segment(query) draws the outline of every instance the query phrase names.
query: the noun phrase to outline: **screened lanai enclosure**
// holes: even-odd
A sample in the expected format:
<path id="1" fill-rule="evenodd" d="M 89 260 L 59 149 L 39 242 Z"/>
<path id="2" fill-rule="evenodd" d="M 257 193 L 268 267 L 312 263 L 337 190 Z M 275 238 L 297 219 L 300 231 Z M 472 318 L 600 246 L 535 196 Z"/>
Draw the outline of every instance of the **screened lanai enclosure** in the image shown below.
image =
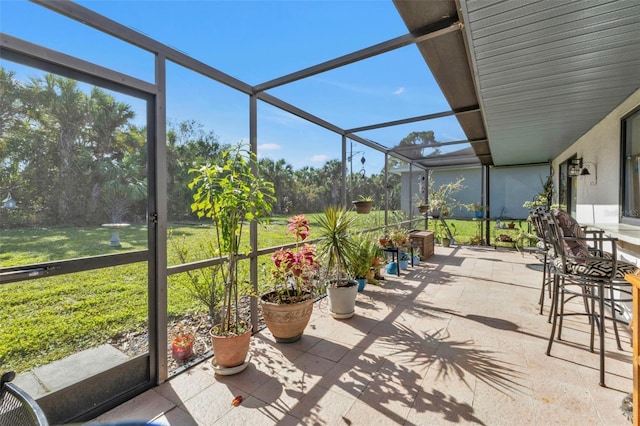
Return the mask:
<path id="1" fill-rule="evenodd" d="M 334 11 L 317 19 L 299 14 L 296 2 L 185 2 L 123 2 L 34 0 L 1 3 L 0 49 L 0 200 L 0 292 L 2 296 L 0 365 L 19 373 L 19 384 L 35 397 L 53 423 L 86 421 L 174 375 L 167 352 L 171 324 L 185 312 L 197 312 L 198 304 L 180 285 L 219 262 L 200 243 L 205 226 L 191 213 L 190 169 L 215 160 L 225 148 L 242 142 L 258 156 L 259 174 L 275 184 L 275 223 L 287 215 L 319 213 L 328 205 L 349 206 L 360 197 L 371 196 L 380 214 L 361 220 L 361 227 L 380 230 L 399 222 L 407 228 L 424 229 L 429 220 L 417 211 L 419 202 L 428 201 L 429 180 L 437 186 L 464 176 L 465 188 L 456 196 L 460 204 L 478 203 L 488 207 L 481 223 L 488 239 L 492 219 L 526 220 L 529 211 L 524 205 L 539 196 L 550 178 L 555 183 L 554 201 L 574 213 L 584 211 L 588 198 L 575 173 L 578 157 L 569 147 L 640 87 L 640 5 L 636 0 L 563 2 L 547 1 L 468 1 L 464 0 L 360 2 L 358 16 L 344 16 L 341 2 L 312 4 L 312 11 Z M 244 13 L 291 14 L 292 29 L 264 27 L 275 32 L 275 42 L 259 51 L 251 47 L 260 32 L 225 35 L 223 21 L 241 23 Z M 251 287 L 257 291 L 264 257 L 276 250 L 275 242 L 260 237 L 263 229 L 252 222 L 248 250 L 241 266 Z M 255 331 L 258 327 L 257 301 L 252 297 L 248 307 Z M 191 18 L 183 22 L 171 18 L 175 8 L 188 9 Z M 424 82 L 408 89 L 401 87 L 405 74 Z M 459 207 L 451 216 L 469 220 L 474 212 Z M 405 90 L 422 102 L 404 103 Z M 327 57 L 331 45 L 341 46 L 337 55 Z M 368 14 L 367 8 L 381 9 L 384 13 Z M 21 336 L 22 330 L 33 330 L 34 336 Z M 383 88 L 373 93 L 363 86 Z"/>

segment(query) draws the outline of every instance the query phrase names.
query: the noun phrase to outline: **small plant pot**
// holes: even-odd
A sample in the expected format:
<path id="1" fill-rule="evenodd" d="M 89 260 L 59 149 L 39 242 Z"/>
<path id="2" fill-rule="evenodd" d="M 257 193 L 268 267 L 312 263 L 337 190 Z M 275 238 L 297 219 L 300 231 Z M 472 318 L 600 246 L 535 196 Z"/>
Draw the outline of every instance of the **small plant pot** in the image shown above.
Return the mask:
<path id="1" fill-rule="evenodd" d="M 357 278 L 356 280 L 358 283 L 358 287 L 357 291 L 359 292 L 361 292 L 363 291 L 365 287 L 367 282 L 367 278 Z"/>
<path id="2" fill-rule="evenodd" d="M 186 346 L 185 346 L 175 344 L 171 344 L 172 356 L 175 360 L 185 361 L 193 356 L 193 342 L 191 342 Z"/>
<path id="3" fill-rule="evenodd" d="M 473 213 L 475 214 L 475 218 L 477 218 L 479 219 L 484 217 L 484 212 L 481 210 L 477 210 Z"/>
<path id="4" fill-rule="evenodd" d="M 387 273 L 391 275 L 397 275 L 398 271 L 398 264 L 395 262 L 391 262 L 387 264 L 386 269 Z"/>
<path id="5" fill-rule="evenodd" d="M 515 227 L 515 223 L 509 223 L 508 226 L 509 229 L 514 229 Z"/>
<path id="6" fill-rule="evenodd" d="M 419 205 L 418 208 L 419 212 L 424 214 L 429 212 L 429 206 L 427 205 Z"/>

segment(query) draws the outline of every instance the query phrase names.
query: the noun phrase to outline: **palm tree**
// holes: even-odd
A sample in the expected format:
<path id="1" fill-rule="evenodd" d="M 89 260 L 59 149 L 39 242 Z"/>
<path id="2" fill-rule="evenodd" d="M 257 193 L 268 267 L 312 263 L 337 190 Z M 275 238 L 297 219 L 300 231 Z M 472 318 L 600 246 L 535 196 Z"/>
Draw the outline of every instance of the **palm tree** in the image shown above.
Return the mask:
<path id="1" fill-rule="evenodd" d="M 288 212 L 288 205 L 291 201 L 288 195 L 288 190 L 292 187 L 294 176 L 293 167 L 283 159 L 275 161 L 269 158 L 262 158 L 259 162 L 259 172 L 261 176 L 267 180 L 272 182 L 274 186 L 276 199 L 276 204 L 274 207 L 274 211 L 278 213 L 283 213 Z"/>

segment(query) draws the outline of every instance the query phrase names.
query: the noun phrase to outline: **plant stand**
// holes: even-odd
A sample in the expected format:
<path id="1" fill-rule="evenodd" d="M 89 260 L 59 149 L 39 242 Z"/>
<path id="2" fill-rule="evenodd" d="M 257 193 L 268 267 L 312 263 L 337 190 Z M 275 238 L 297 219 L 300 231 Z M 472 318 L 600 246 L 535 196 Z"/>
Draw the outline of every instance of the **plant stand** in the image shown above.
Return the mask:
<path id="1" fill-rule="evenodd" d="M 237 374 L 245 370 L 248 366 L 250 362 L 251 358 L 251 354 L 248 354 L 244 362 L 238 366 L 232 367 L 223 367 L 218 365 L 214 356 L 211 362 L 213 368 L 216 375 L 227 376 Z"/>

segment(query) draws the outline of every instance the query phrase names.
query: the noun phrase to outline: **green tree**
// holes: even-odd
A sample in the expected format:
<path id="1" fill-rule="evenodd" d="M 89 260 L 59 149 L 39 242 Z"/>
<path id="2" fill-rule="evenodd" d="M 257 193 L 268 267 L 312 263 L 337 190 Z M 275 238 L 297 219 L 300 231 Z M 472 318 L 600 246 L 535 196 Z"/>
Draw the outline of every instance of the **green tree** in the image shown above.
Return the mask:
<path id="1" fill-rule="evenodd" d="M 275 161 L 269 158 L 262 158 L 259 162 L 259 172 L 261 177 L 273 183 L 275 191 L 276 201 L 274 207 L 274 213 L 288 213 L 291 208 L 292 202 L 290 195 L 290 191 L 293 185 L 294 178 L 293 167 L 283 159 Z"/>
<path id="2" fill-rule="evenodd" d="M 179 123 L 170 123 L 167 133 L 167 153 L 168 163 L 167 188 L 169 201 L 168 210 L 168 216 L 170 220 L 178 220 L 193 217 L 189 207 L 192 200 L 192 194 L 187 187 L 192 178 L 187 171 L 199 164 L 218 163 L 222 150 L 229 148 L 220 144 L 217 137 L 213 131 L 207 131 L 204 125 L 193 120 L 186 120 Z"/>

